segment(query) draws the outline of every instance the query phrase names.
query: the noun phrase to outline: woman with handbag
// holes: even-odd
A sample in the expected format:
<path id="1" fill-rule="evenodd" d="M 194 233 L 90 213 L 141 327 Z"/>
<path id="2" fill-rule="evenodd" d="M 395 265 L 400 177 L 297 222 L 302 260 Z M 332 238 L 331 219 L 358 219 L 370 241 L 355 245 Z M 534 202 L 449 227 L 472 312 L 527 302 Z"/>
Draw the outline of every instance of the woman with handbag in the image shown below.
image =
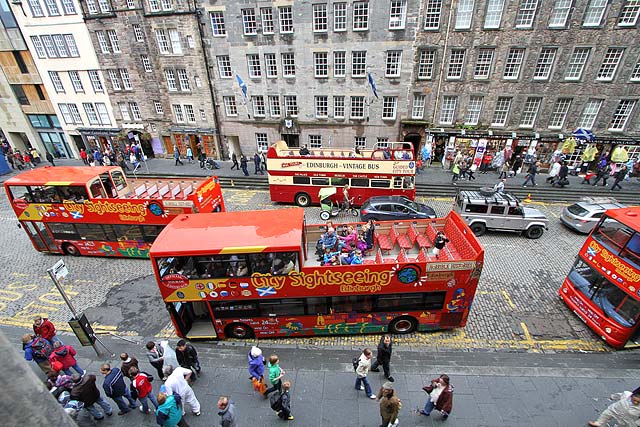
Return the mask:
<path id="1" fill-rule="evenodd" d="M 429 396 L 425 404 L 424 410 L 420 410 L 421 415 L 429 416 L 434 408 L 442 413 L 443 419 L 447 419 L 452 410 L 453 396 L 453 387 L 450 383 L 449 377 L 443 373 L 440 377 L 432 380 L 430 385 L 423 387 L 423 390 L 429 394 Z"/>
<path id="2" fill-rule="evenodd" d="M 250 379 L 253 383 L 255 390 L 261 393 L 265 392 L 267 388 L 264 382 L 265 359 L 260 348 L 253 346 L 248 353 L 248 361 L 249 367 Z"/>

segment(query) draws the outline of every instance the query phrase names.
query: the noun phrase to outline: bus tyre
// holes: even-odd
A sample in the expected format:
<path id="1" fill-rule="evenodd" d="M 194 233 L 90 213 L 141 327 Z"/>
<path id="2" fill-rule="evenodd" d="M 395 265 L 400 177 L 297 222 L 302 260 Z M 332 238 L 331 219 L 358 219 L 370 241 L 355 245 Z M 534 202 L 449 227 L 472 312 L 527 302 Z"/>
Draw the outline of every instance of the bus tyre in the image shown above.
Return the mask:
<path id="1" fill-rule="evenodd" d="M 486 227 L 485 224 L 481 223 L 475 223 L 470 226 L 470 227 L 475 236 L 480 236 L 484 235 L 486 231 Z"/>
<path id="2" fill-rule="evenodd" d="M 543 227 L 538 225 L 533 225 L 528 229 L 526 230 L 525 235 L 527 238 L 532 239 L 537 239 L 541 237 L 543 235 L 544 231 Z"/>
<path id="3" fill-rule="evenodd" d="M 311 198 L 308 194 L 303 192 L 304 193 L 300 193 L 296 194 L 295 198 L 295 202 L 297 206 L 303 207 L 307 207 L 311 205 Z"/>
<path id="4" fill-rule="evenodd" d="M 320 216 L 321 219 L 325 221 L 329 219 L 330 217 L 330 213 L 327 211 L 321 211 Z"/>
<path id="5" fill-rule="evenodd" d="M 62 248 L 64 253 L 68 255 L 75 256 L 79 256 L 80 252 L 77 247 L 72 244 L 68 243 L 67 243 L 62 246 Z"/>
<path id="6" fill-rule="evenodd" d="M 252 338 L 254 335 L 252 328 L 245 324 L 241 323 L 232 323 L 225 328 L 225 333 L 227 337 L 235 338 L 240 339 Z"/>
<path id="7" fill-rule="evenodd" d="M 412 317 L 398 317 L 393 320 L 389 325 L 389 333 L 396 334 L 406 334 L 414 332 L 417 328 L 417 321 Z"/>

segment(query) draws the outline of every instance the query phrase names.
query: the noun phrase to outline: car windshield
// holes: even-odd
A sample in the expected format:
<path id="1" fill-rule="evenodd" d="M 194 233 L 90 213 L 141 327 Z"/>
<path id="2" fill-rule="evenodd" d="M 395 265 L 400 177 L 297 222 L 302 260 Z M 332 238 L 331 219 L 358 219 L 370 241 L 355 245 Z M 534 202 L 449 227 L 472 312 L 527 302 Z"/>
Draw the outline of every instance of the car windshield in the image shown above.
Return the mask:
<path id="1" fill-rule="evenodd" d="M 415 202 L 408 199 L 403 199 L 403 204 L 413 209 L 418 212 L 421 211 L 421 208 L 419 204 Z"/>
<path id="2" fill-rule="evenodd" d="M 593 301 L 595 305 L 601 309 L 607 318 L 609 318 L 624 327 L 633 327 L 637 322 L 640 315 L 640 303 L 614 284 L 610 282 L 598 272 L 592 268 L 582 260 L 578 260 L 569 274 L 568 279 L 575 287 L 579 291 Z"/>
<path id="3" fill-rule="evenodd" d="M 578 216 L 585 216 L 589 211 L 581 206 L 577 204 L 574 204 L 566 208 L 572 214 Z"/>

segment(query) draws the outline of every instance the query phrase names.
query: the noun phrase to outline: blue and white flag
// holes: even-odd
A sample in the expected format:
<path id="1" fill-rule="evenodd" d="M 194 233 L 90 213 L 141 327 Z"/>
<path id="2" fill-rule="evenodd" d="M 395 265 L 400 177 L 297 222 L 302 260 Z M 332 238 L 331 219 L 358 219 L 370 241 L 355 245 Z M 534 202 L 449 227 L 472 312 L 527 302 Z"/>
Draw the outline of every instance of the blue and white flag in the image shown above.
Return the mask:
<path id="1" fill-rule="evenodd" d="M 236 79 L 243 93 L 245 98 L 247 97 L 247 87 L 243 80 L 242 79 L 237 73 L 236 75 Z"/>
<path id="2" fill-rule="evenodd" d="M 582 128 L 578 128 L 572 134 L 575 138 L 589 142 L 593 142 L 595 140 L 595 136 L 590 130 Z"/>
<path id="3" fill-rule="evenodd" d="M 368 81 L 370 85 L 374 95 L 378 100 L 379 98 L 376 85 L 370 72 L 368 72 Z"/>

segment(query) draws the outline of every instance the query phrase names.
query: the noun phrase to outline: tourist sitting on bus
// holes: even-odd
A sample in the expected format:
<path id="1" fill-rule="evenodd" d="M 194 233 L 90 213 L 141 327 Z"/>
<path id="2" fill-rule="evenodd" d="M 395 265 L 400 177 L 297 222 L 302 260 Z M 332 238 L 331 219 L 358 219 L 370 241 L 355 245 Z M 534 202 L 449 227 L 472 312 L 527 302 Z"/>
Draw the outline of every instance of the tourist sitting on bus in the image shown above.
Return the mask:
<path id="1" fill-rule="evenodd" d="M 344 236 L 337 236 L 340 240 L 339 245 L 339 249 L 348 249 L 349 252 L 355 248 L 358 241 L 358 237 L 357 233 L 352 225 L 347 225 L 347 236 L 343 237 Z"/>
<path id="2" fill-rule="evenodd" d="M 311 154 L 306 144 L 302 146 L 299 151 L 300 155 L 305 156 L 307 156 Z"/>
<path id="3" fill-rule="evenodd" d="M 325 251 L 323 258 L 323 265 L 335 265 L 336 259 L 340 254 L 341 253 L 337 251 L 335 252 L 330 249 L 332 248 L 326 248 Z"/>
<path id="4" fill-rule="evenodd" d="M 248 276 L 249 271 L 246 262 L 242 261 L 238 263 L 236 271 L 235 276 L 240 277 L 244 277 Z"/>
<path id="5" fill-rule="evenodd" d="M 318 256 L 322 257 L 326 248 L 328 248 L 332 250 L 336 247 L 337 237 L 335 233 L 334 228 L 329 227 L 326 233 L 321 236 L 317 244 Z"/>
<path id="6" fill-rule="evenodd" d="M 374 220 L 370 219 L 367 223 L 362 226 L 362 230 L 364 231 L 365 241 L 367 245 L 367 249 L 373 249 L 374 239 L 375 227 Z"/>
<path id="7" fill-rule="evenodd" d="M 344 264 L 353 265 L 359 265 L 363 264 L 362 252 L 360 249 L 356 249 L 347 256 L 343 258 L 343 262 Z"/>
<path id="8" fill-rule="evenodd" d="M 292 259 L 284 255 L 280 255 L 275 257 L 273 261 L 272 268 L 272 274 L 277 275 L 286 275 L 295 269 L 295 265 Z"/>

